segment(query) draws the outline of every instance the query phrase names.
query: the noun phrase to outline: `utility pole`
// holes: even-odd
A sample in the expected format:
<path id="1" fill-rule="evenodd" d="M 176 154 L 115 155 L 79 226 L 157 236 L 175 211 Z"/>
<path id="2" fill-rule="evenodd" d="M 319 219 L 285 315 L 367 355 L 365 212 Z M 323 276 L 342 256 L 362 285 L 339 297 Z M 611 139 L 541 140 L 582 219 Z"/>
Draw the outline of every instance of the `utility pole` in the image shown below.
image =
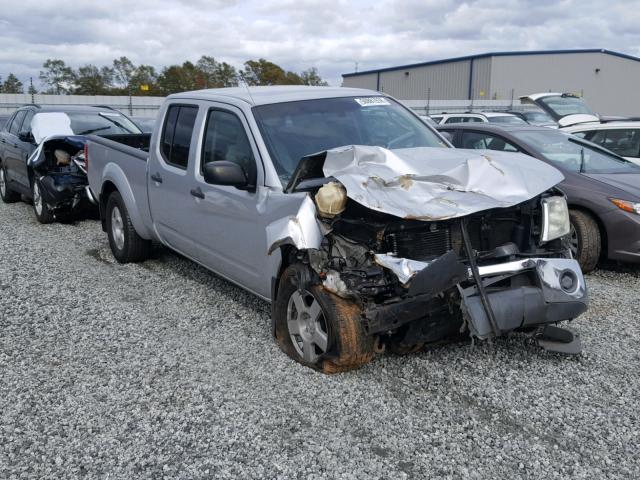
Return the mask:
<path id="1" fill-rule="evenodd" d="M 35 100 L 33 83 L 33 79 L 34 78 L 30 77 L 30 86 L 29 90 L 31 94 L 31 103 L 34 104 L 35 104 Z"/>
<path id="2" fill-rule="evenodd" d="M 427 90 L 427 98 L 426 111 L 426 115 L 428 116 L 430 112 L 430 103 L 431 89 L 430 86 Z"/>

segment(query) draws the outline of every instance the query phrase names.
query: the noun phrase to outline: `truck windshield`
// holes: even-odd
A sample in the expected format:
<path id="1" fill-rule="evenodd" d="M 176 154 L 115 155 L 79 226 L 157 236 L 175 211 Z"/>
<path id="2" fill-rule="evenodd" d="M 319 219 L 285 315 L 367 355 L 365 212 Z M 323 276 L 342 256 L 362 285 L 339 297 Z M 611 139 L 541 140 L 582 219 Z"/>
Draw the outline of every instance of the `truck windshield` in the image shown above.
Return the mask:
<path id="1" fill-rule="evenodd" d="M 70 119 L 72 131 L 78 135 L 86 135 L 96 133 L 103 134 L 138 134 L 142 133 L 140 129 L 125 116 L 115 112 L 99 112 L 95 113 L 89 112 L 66 112 Z"/>
<path id="2" fill-rule="evenodd" d="M 254 107 L 253 111 L 275 167 L 282 182 L 286 184 L 302 157 L 337 147 L 352 145 L 362 145 L 379 146 L 391 149 L 418 147 L 448 147 L 427 125 L 396 102 L 386 97 L 377 96 L 308 100 L 271 104 Z"/>

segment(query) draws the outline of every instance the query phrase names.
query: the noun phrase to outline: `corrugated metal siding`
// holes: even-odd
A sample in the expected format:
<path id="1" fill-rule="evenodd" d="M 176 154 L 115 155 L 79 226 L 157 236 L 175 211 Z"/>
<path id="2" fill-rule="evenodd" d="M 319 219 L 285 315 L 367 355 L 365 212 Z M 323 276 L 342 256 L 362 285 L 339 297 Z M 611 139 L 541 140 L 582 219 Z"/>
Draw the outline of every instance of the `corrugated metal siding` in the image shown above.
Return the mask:
<path id="1" fill-rule="evenodd" d="M 377 73 L 372 74 L 358 75 L 359 76 L 347 77 L 343 78 L 343 87 L 364 88 L 366 89 L 377 90 Z"/>
<path id="2" fill-rule="evenodd" d="M 476 99 L 488 100 L 492 99 L 490 89 L 491 72 L 492 58 L 480 58 L 473 61 L 472 85 L 471 98 Z"/>
<path id="3" fill-rule="evenodd" d="M 640 62 L 601 53 L 577 53 L 575 54 L 551 54 L 543 55 L 492 57 L 491 94 L 499 99 L 509 99 L 513 88 L 515 97 L 532 93 L 549 91 L 566 92 L 584 95 L 585 101 L 598 113 L 612 115 L 640 115 L 640 96 L 636 95 L 637 87 L 640 82 Z"/>
<path id="4" fill-rule="evenodd" d="M 385 92 L 399 99 L 407 99 L 426 98 L 429 88 L 431 99 L 467 98 L 470 67 L 470 61 L 456 62 L 398 70 L 380 73 L 380 89 Z"/>

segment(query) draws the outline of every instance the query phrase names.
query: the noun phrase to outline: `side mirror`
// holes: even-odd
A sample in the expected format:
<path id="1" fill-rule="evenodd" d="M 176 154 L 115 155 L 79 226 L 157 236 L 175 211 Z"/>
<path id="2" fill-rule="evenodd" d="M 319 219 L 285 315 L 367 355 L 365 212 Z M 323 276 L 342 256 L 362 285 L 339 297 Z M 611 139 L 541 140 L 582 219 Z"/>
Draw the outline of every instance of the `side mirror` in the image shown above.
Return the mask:
<path id="1" fill-rule="evenodd" d="M 439 131 L 440 135 L 446 139 L 449 143 L 452 143 L 453 141 L 453 136 L 450 132 L 444 131 Z"/>
<path id="2" fill-rule="evenodd" d="M 216 161 L 205 164 L 203 170 L 203 176 L 206 183 L 218 185 L 225 185 L 239 187 L 244 187 L 248 186 L 248 182 L 246 174 L 243 168 L 239 165 L 235 163 L 227 161 Z"/>
<path id="3" fill-rule="evenodd" d="M 32 143 L 36 143 L 32 133 L 28 131 L 22 131 L 18 133 L 18 137 L 20 141 Z"/>

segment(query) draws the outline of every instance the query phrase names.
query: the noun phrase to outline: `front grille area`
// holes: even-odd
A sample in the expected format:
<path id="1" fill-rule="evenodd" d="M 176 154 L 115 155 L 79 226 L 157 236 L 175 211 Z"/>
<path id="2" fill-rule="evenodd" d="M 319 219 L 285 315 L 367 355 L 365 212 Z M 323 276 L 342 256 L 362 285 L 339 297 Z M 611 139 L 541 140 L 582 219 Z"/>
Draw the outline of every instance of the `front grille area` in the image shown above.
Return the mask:
<path id="1" fill-rule="evenodd" d="M 419 227 L 403 228 L 385 235 L 385 241 L 388 252 L 392 252 L 399 257 L 425 261 L 432 259 L 444 254 L 452 248 L 451 233 L 448 226 L 435 224 L 427 224 Z"/>

